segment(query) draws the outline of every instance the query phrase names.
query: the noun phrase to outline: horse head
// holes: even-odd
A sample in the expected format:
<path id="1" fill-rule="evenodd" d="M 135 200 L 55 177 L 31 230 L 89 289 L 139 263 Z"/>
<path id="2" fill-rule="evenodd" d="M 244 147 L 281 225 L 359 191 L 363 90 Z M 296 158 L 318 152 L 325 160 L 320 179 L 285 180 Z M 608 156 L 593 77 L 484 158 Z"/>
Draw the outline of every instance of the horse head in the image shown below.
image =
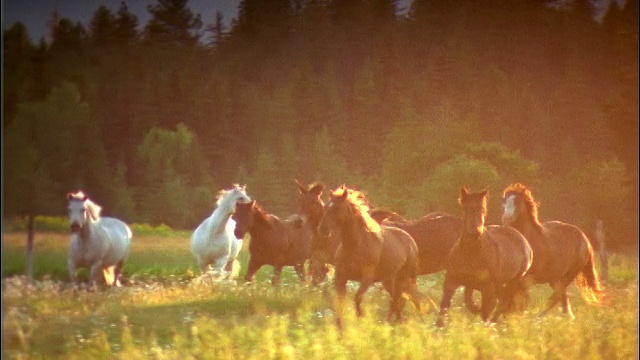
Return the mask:
<path id="1" fill-rule="evenodd" d="M 300 192 L 299 203 L 299 213 L 314 224 L 316 230 L 320 221 L 324 215 L 324 207 L 325 205 L 321 198 L 322 193 L 324 189 L 324 184 L 312 184 L 307 188 L 295 180 Z"/>
<path id="2" fill-rule="evenodd" d="M 521 183 L 516 183 L 506 188 L 503 192 L 503 208 L 502 221 L 503 225 L 512 225 L 519 219 L 521 215 L 527 214 L 533 223 L 539 224 L 538 217 L 538 210 L 539 204 L 533 197 L 531 190 Z"/>
<path id="3" fill-rule="evenodd" d="M 79 190 L 74 193 L 68 193 L 67 198 L 69 202 L 68 207 L 68 212 L 71 230 L 75 233 L 79 232 L 90 220 L 96 221 L 99 220 L 101 208 L 97 205 L 90 201 L 86 195 L 81 191 Z"/>
<path id="4" fill-rule="evenodd" d="M 251 202 L 251 198 L 246 194 L 246 185 L 241 186 L 235 183 L 232 188 L 228 189 L 221 190 L 218 194 L 217 206 L 221 209 L 224 209 L 226 212 L 231 213 L 235 212 L 237 204 L 247 204 Z"/>
<path id="5" fill-rule="evenodd" d="M 460 193 L 459 203 L 462 207 L 463 211 L 463 215 L 464 233 L 475 238 L 479 237 L 484 232 L 485 226 L 485 220 L 487 204 L 487 198 L 488 188 L 476 193 L 471 193 L 463 186 Z"/>

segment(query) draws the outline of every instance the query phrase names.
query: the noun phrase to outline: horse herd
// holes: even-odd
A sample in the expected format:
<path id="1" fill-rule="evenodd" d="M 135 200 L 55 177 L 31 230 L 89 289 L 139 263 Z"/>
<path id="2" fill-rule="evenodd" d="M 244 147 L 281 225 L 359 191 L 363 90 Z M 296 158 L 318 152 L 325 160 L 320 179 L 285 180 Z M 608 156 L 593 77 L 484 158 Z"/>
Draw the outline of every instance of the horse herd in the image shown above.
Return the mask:
<path id="1" fill-rule="evenodd" d="M 566 289 L 574 281 L 586 302 L 600 302 L 603 292 L 595 266 L 593 250 L 586 235 L 576 226 L 558 221 L 539 222 L 538 205 L 529 188 L 517 182 L 503 190 L 502 225 L 486 225 L 487 189 L 473 194 L 463 187 L 459 199 L 462 217 L 440 212 L 430 213 L 419 219 L 407 220 L 394 212 L 373 207 L 361 191 L 342 186 L 329 192 L 327 204 L 323 200 L 324 185 L 319 184 L 303 185 L 296 181 L 300 196 L 297 213 L 285 219 L 269 213 L 246 193 L 246 186 L 235 185 L 218 193 L 216 209 L 195 230 L 191 237 L 191 250 L 202 272 L 215 274 L 221 278 L 229 277 L 239 266 L 237 259 L 246 233 L 250 233 L 249 262 L 245 278 L 249 283 L 263 265 L 274 267 L 272 283 L 278 285 L 283 266 L 293 266 L 301 281 L 306 281 L 305 265 L 308 261 L 312 283 L 316 285 L 326 280 L 330 267 L 334 267 L 335 305 L 337 325 L 341 326 L 342 310 L 349 280 L 360 283 L 354 298 L 357 316 L 363 316 L 361 303 L 368 288 L 379 281 L 391 297 L 387 320 L 400 320 L 407 296 L 419 310 L 424 299 L 417 286 L 417 276 L 446 270 L 437 326 L 444 325 L 455 289 L 463 287 L 466 308 L 486 321 L 496 322 L 505 312 L 522 311 L 526 307 L 529 288 L 535 284 L 548 284 L 554 290 L 542 315 L 560 304 L 567 316 L 574 318 Z M 68 264 L 71 281 L 76 282 L 76 269 L 83 266 L 90 269 L 89 282 L 96 285 L 101 271 L 108 285 L 120 286 L 120 272 L 129 251 L 132 233 L 126 224 L 114 218 L 100 217 L 100 208 L 79 191 L 68 194 L 70 223 L 72 234 Z M 473 290 L 481 293 L 481 306 L 474 304 Z"/>

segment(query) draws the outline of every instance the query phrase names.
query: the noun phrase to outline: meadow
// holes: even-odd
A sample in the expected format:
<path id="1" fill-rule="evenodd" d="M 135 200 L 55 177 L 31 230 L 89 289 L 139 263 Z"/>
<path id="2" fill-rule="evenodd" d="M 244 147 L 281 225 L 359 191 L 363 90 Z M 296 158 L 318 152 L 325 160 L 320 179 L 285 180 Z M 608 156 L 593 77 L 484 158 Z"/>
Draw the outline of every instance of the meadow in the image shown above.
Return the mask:
<path id="1" fill-rule="evenodd" d="M 573 285 L 569 288 L 576 320 L 567 319 L 559 309 L 542 318 L 537 317 L 551 292 L 547 286 L 537 285 L 531 289 L 529 307 L 525 313 L 511 315 L 503 322 L 490 326 L 481 323 L 478 316 L 471 315 L 462 305 L 461 290 L 455 295 L 448 326 L 440 330 L 434 325 L 442 292 L 443 273 L 420 276 L 419 287 L 428 297 L 420 313 L 410 303 L 404 309 L 405 321 L 392 325 L 385 321 L 389 297 L 379 286 L 369 290 L 363 303 L 367 315 L 363 318 L 356 318 L 351 301 L 355 287 L 350 286 L 349 305 L 346 309 L 344 332 L 337 331 L 332 306 L 333 289 L 329 286 L 316 287 L 300 283 L 291 268 L 284 271 L 281 286 L 275 287 L 270 284 L 271 268 L 265 267 L 259 271 L 253 284 L 245 284 L 240 277 L 237 281 L 215 282 L 197 272 L 195 261 L 189 250 L 189 232 L 151 232 L 134 237 L 130 256 L 124 267 L 124 288 L 102 288 L 92 291 L 69 284 L 66 263 L 69 234 L 58 232 L 37 232 L 34 244 L 34 283 L 27 282 L 24 275 L 26 233 L 14 231 L 3 233 L 3 358 L 12 359 L 47 358 L 84 359 L 88 358 L 109 359 L 354 359 L 636 359 L 638 355 L 638 259 L 636 254 L 614 254 L 610 256 L 606 303 L 599 305 L 586 304 Z M 246 242 L 240 258 L 243 276 L 248 259 L 248 251 Z M 79 276 L 86 281 L 87 273 L 82 272 Z"/>

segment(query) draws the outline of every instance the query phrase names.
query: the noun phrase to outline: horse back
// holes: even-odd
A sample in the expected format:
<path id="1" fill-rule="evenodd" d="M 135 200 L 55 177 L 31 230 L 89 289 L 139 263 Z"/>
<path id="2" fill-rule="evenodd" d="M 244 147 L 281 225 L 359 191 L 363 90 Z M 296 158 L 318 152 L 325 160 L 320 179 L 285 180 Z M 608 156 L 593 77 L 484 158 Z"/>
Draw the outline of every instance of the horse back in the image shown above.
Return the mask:
<path id="1" fill-rule="evenodd" d="M 483 236 L 485 241 L 489 242 L 494 249 L 488 251 L 495 251 L 496 263 L 497 266 L 495 270 L 496 276 L 501 282 L 505 282 L 516 277 L 524 275 L 530 269 L 533 259 L 533 252 L 525 237 L 518 231 L 512 227 L 497 225 L 488 225 Z"/>
<path id="2" fill-rule="evenodd" d="M 422 218 L 402 223 L 389 223 L 389 225 L 397 227 L 407 232 L 414 240 L 419 250 L 420 266 L 420 274 L 427 274 L 446 269 L 447 261 L 452 249 L 460 237 L 460 230 L 462 227 L 462 220 L 456 216 L 444 214 L 435 217 L 428 215 Z"/>

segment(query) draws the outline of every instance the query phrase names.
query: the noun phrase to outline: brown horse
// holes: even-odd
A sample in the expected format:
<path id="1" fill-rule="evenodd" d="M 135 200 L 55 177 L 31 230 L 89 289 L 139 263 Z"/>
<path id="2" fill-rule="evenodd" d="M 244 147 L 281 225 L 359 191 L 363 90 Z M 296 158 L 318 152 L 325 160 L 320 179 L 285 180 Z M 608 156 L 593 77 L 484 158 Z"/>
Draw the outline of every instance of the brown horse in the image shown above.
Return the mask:
<path id="1" fill-rule="evenodd" d="M 511 227 L 494 225 L 485 226 L 485 220 L 487 200 L 487 189 L 477 193 L 469 193 L 466 188 L 462 188 L 459 202 L 463 209 L 463 230 L 458 241 L 454 246 L 449 257 L 443 288 L 443 293 L 437 325 L 442 326 L 449 309 L 454 291 L 461 285 L 468 286 L 479 290 L 482 294 L 482 302 L 481 315 L 483 321 L 487 321 L 497 303 L 497 307 L 491 321 L 496 321 L 516 295 L 517 291 L 522 287 L 523 276 L 531 266 L 533 254 L 531 248 L 523 235 Z"/>
<path id="2" fill-rule="evenodd" d="M 282 220 L 276 216 L 267 212 L 254 200 L 248 203 L 237 203 L 235 212 L 232 216 L 236 223 L 234 234 L 238 239 L 242 239 L 248 231 L 251 236 L 249 246 L 250 258 L 245 280 L 252 281 L 256 272 L 264 265 L 270 265 L 274 267 L 274 273 L 272 279 L 273 284 L 279 284 L 281 271 L 284 266 L 293 266 L 301 281 L 305 281 L 306 277 L 304 265 L 311 253 L 311 245 L 312 237 L 307 227 L 301 224 L 299 219 Z"/>
<path id="3" fill-rule="evenodd" d="M 544 315 L 560 302 L 563 310 L 570 318 L 574 318 L 567 294 L 567 287 L 575 280 L 586 302 L 599 302 L 598 296 L 602 291 L 597 271 L 594 264 L 594 253 L 587 236 L 576 226 L 558 221 L 549 221 L 541 223 L 538 218 L 538 210 L 539 204 L 533 197 L 531 190 L 522 184 L 516 183 L 506 188 L 503 192 L 503 205 L 504 211 L 502 217 L 503 224 L 511 226 L 517 229 L 523 234 L 530 244 L 535 256 L 532 266 L 526 277 L 530 281 L 526 284 L 537 283 L 548 283 L 553 289 L 553 293 L 549 300 L 546 309 L 539 315 Z"/>
<path id="4" fill-rule="evenodd" d="M 336 316 L 339 327 L 341 324 L 342 305 L 346 294 L 346 285 L 348 280 L 360 281 L 360 286 L 355 295 L 355 304 L 357 316 L 363 316 L 361 302 L 366 291 L 375 282 L 381 282 L 392 298 L 387 320 L 400 319 L 405 300 L 401 294 L 407 294 L 419 309 L 421 296 L 417 288 L 418 254 L 417 246 L 409 234 L 398 228 L 381 225 L 371 218 L 368 207 L 361 198 L 360 192 L 342 186 L 330 194 L 330 201 L 325 208 L 325 214 L 320 223 L 319 232 L 326 236 L 336 236 L 340 238 L 340 244 L 337 251 L 335 264 L 336 268 L 335 285 L 337 296 Z"/>

